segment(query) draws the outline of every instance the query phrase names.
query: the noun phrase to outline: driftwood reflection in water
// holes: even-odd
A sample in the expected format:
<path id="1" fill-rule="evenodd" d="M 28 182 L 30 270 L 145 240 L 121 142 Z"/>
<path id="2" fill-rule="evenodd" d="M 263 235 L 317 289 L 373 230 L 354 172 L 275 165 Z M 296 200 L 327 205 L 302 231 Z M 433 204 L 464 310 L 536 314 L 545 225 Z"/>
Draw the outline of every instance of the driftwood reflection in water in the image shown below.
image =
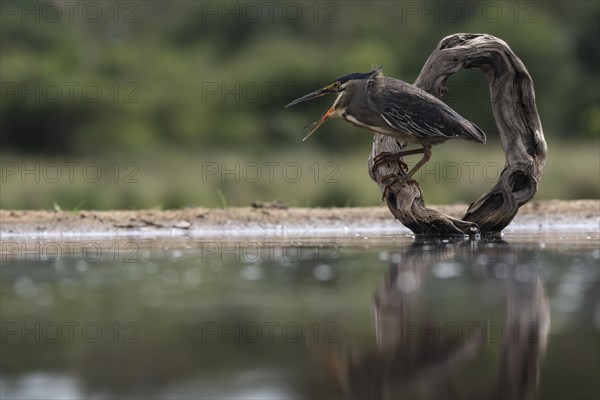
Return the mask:
<path id="1" fill-rule="evenodd" d="M 538 382 L 541 358 L 545 350 L 549 324 L 549 311 L 548 302 L 538 270 L 536 244 L 512 245 L 498 239 L 479 241 L 458 240 L 453 242 L 434 240 L 419 240 L 400 252 L 391 255 L 389 267 L 383 281 L 375 292 L 373 310 L 377 345 L 368 349 L 354 349 L 338 354 L 334 365 L 336 377 L 345 395 L 349 397 L 398 399 L 449 398 L 527 399 L 534 396 Z M 451 322 L 447 315 L 440 315 L 431 301 L 425 302 L 423 294 L 428 270 L 436 264 L 447 269 L 457 265 L 467 269 L 464 273 L 479 275 L 485 280 L 501 288 L 506 297 L 506 312 L 504 322 L 494 324 L 484 320 L 477 323 Z M 479 379 L 486 374 L 478 374 L 477 378 L 460 376 L 461 370 L 466 370 L 487 344 L 499 341 L 496 365 L 485 366 L 497 370 L 481 394 L 481 383 L 464 385 L 470 379 Z M 472 298 L 473 305 L 483 299 Z"/>

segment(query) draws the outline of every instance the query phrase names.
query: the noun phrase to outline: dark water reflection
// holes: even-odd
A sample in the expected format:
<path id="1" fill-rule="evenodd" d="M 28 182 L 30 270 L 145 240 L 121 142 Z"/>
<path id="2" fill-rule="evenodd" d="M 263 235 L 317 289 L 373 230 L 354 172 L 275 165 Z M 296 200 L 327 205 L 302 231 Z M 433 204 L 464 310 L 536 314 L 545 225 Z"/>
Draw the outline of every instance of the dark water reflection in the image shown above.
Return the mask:
<path id="1" fill-rule="evenodd" d="M 599 398 L 600 329 L 599 234 L 575 236 L 511 237 L 478 241 L 419 240 L 386 237 L 341 239 L 202 241 L 192 239 L 95 241 L 69 243 L 2 241 L 1 295 L 2 345 L 0 364 L 1 398 L 299 398 L 358 398 L 421 399 L 466 398 L 489 399 L 563 398 Z"/>

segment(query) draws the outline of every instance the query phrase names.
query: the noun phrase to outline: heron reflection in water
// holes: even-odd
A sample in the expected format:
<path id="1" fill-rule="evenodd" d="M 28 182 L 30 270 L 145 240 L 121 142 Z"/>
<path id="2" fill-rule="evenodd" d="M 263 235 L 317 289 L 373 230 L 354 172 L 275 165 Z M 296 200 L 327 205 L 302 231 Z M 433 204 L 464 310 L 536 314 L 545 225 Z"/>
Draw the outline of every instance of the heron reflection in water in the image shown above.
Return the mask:
<path id="1" fill-rule="evenodd" d="M 338 352 L 333 363 L 335 375 L 342 391 L 350 397 L 371 398 L 437 398 L 525 399 L 534 397 L 538 383 L 541 360 L 545 351 L 549 327 L 549 305 L 542 281 L 536 270 L 536 263 L 527 262 L 528 248 L 517 250 L 513 246 L 501 240 L 471 242 L 462 240 L 450 243 L 434 240 L 415 242 L 403 252 L 393 254 L 383 281 L 375 292 L 373 309 L 376 337 L 376 349 L 352 349 Z M 430 301 L 425 301 L 424 288 L 429 268 L 442 266 L 437 273 L 450 274 L 458 263 L 466 266 L 475 279 L 494 286 L 506 297 L 506 313 L 503 323 L 491 324 L 489 314 L 477 323 L 452 322 Z M 481 382 L 482 373 L 472 377 L 472 383 L 459 378 L 459 372 L 468 368 L 480 368 L 482 355 L 488 343 L 501 342 L 497 353 L 495 382 Z M 472 307 L 478 309 L 487 305 L 474 302 L 480 299 L 473 299 Z"/>

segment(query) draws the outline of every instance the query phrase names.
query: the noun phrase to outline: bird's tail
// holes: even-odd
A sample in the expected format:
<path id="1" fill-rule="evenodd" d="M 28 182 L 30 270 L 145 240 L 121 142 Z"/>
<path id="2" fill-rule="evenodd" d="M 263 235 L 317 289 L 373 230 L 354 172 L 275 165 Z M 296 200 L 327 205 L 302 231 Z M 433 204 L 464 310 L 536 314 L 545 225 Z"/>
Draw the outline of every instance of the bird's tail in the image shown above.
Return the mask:
<path id="1" fill-rule="evenodd" d="M 464 132 L 467 140 L 479 143 L 485 144 L 487 139 L 485 133 L 475 124 L 465 119 L 463 126 L 465 128 Z"/>

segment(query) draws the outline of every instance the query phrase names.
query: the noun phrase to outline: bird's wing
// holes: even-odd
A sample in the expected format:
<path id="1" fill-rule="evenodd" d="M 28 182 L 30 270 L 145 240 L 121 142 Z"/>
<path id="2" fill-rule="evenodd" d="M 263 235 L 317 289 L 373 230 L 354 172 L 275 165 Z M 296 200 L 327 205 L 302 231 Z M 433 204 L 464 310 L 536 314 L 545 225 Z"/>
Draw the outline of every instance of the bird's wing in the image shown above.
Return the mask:
<path id="1" fill-rule="evenodd" d="M 443 140 L 453 138 L 458 138 L 481 143 L 485 143 L 486 139 L 484 132 L 474 124 L 464 118 L 444 103 L 433 96 L 411 85 L 403 83 L 394 85 L 386 85 L 380 89 L 376 96 L 371 97 L 376 108 L 381 116 L 390 127 L 401 132 L 411 134 L 420 139 L 438 139 Z"/>

